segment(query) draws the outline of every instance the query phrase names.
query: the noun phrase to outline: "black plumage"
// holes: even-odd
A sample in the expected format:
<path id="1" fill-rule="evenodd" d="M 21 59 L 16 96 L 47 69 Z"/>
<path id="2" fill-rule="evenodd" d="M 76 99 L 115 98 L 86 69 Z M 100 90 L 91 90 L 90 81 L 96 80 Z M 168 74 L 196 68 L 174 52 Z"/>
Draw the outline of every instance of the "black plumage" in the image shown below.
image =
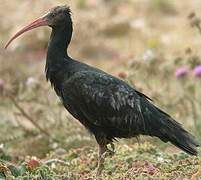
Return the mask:
<path id="1" fill-rule="evenodd" d="M 90 66 L 75 60 L 70 57 L 66 50 L 71 40 L 73 30 L 71 17 L 69 8 L 65 6 L 59 6 L 54 8 L 44 17 L 46 24 L 52 27 L 52 31 L 48 48 L 46 67 L 46 77 L 51 83 L 66 109 L 88 129 L 95 137 L 100 148 L 100 152 L 98 172 L 99 174 L 102 168 L 103 160 L 102 156 L 106 150 L 108 152 L 107 145 L 110 143 L 113 149 L 114 147 L 112 143 L 116 138 L 127 138 L 136 137 L 139 135 L 144 135 L 155 136 L 166 142 L 170 142 L 191 155 L 197 155 L 196 147 L 199 146 L 192 135 L 182 128 L 182 126 L 166 113 L 162 111 L 153 104 L 147 96 L 139 92 L 125 82 L 96 68 Z"/>

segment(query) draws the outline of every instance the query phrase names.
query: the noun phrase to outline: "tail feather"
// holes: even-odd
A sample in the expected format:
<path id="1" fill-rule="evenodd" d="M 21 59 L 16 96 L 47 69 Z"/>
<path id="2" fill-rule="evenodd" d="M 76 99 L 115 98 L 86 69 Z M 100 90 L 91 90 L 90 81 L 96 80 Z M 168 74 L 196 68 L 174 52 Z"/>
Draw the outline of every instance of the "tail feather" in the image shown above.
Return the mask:
<path id="1" fill-rule="evenodd" d="M 181 125 L 177 125 L 179 124 L 174 122 L 177 122 L 172 119 L 166 119 L 166 121 L 170 121 L 169 125 L 168 127 L 164 127 L 165 130 L 160 131 L 159 139 L 160 138 L 162 134 L 162 138 L 166 137 L 165 138 L 165 140 L 170 142 L 176 146 L 189 154 L 193 155 L 197 155 L 198 151 L 197 153 L 196 147 L 200 146 L 199 145 L 198 142 L 196 142 L 195 138 L 189 133 L 185 130 L 183 129 Z"/>
<path id="2" fill-rule="evenodd" d="M 144 134 L 159 137 L 162 141 L 166 142 L 170 142 L 182 150 L 186 152 L 191 155 L 196 155 L 198 154 L 197 149 L 198 146 L 200 146 L 199 144 L 192 135 L 185 130 L 182 126 L 166 113 L 162 111 L 148 101 L 146 100 L 147 101 L 142 104 L 141 104 L 144 121 L 145 125 Z"/>

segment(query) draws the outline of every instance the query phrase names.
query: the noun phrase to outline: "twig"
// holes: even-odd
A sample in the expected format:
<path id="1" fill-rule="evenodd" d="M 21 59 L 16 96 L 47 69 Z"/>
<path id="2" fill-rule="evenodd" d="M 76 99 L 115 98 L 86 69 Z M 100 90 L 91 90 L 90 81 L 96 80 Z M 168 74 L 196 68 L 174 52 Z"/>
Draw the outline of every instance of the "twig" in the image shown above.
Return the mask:
<path id="1" fill-rule="evenodd" d="M 4 144 L 15 140 L 20 138 L 24 136 L 24 134 L 20 135 L 13 135 L 9 137 L 0 138 L 0 144 Z"/>
<path id="2" fill-rule="evenodd" d="M 16 166 L 16 164 L 14 164 L 6 160 L 0 159 L 0 165 L 3 164 L 5 164 L 7 166 Z"/>
<path id="3" fill-rule="evenodd" d="M 200 24 L 196 24 L 195 26 L 198 30 L 201 35 L 201 28 Z"/>
<path id="4" fill-rule="evenodd" d="M 192 27 L 196 27 L 201 35 L 201 19 L 196 16 L 195 12 L 191 12 L 193 13 L 190 13 L 188 17 L 190 20 L 190 24 Z"/>
<path id="5" fill-rule="evenodd" d="M 44 164 L 48 165 L 52 165 L 50 164 L 55 163 L 67 166 L 69 165 L 69 163 L 62 160 L 56 159 L 52 159 L 45 161 Z"/>
<path id="6" fill-rule="evenodd" d="M 8 93 L 6 93 L 9 98 L 13 103 L 15 106 L 27 120 L 29 120 L 36 128 L 40 130 L 40 132 L 41 132 L 47 136 L 48 136 L 49 138 L 50 134 L 38 124 L 35 122 L 33 118 L 28 115 L 18 103 L 15 99 L 11 94 L 7 92 Z"/>

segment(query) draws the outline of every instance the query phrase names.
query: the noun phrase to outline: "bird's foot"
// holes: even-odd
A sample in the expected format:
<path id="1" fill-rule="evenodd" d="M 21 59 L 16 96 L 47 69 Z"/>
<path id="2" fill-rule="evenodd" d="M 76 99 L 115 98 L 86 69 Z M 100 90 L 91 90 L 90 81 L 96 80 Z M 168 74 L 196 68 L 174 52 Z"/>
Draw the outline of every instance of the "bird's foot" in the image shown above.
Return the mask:
<path id="1" fill-rule="evenodd" d="M 106 155 L 107 157 L 108 152 L 106 150 L 99 158 L 98 166 L 96 170 L 96 177 L 99 177 L 101 175 L 102 171 L 104 168 L 104 162 Z"/>
<path id="2" fill-rule="evenodd" d="M 108 148 L 107 145 L 106 145 L 103 146 L 99 145 L 99 153 L 98 166 L 96 170 L 96 177 L 99 177 L 101 175 L 102 171 L 104 168 L 104 162 L 105 158 L 109 155 L 109 156 L 113 156 L 115 152 L 114 151 L 114 144 L 112 143 L 110 143 L 111 149 Z"/>
<path id="3" fill-rule="evenodd" d="M 99 158 L 98 168 L 97 166 L 96 173 L 96 177 L 99 177 L 101 175 L 102 171 L 104 168 L 104 161 L 107 156 L 113 156 L 115 152 L 109 149 L 107 149 L 102 155 L 100 160 Z"/>
<path id="4" fill-rule="evenodd" d="M 100 165 L 102 166 L 98 166 L 96 170 L 96 177 L 99 177 L 102 173 L 103 168 L 104 170 L 104 165 Z"/>

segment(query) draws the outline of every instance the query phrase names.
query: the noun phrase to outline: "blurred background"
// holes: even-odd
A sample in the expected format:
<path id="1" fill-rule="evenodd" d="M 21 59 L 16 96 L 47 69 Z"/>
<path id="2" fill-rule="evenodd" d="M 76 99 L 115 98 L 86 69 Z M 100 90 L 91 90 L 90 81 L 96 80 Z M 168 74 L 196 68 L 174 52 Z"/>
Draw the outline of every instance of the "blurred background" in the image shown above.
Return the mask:
<path id="1" fill-rule="evenodd" d="M 44 71 L 47 45 L 51 29 L 45 26 L 27 33 L 13 42 L 6 52 L 4 46 L 6 42 L 16 31 L 36 18 L 44 14 L 55 5 L 67 4 L 71 7 L 74 26 L 74 30 L 72 42 L 69 48 L 69 54 L 74 58 L 97 67 L 123 79 L 154 100 L 155 104 L 170 114 L 181 123 L 201 141 L 201 55 L 201 29 L 200 25 L 201 9 L 201 0 L 185 0 L 181 1 L 169 0 L 77 0 L 70 1 L 59 0 L 14 0 L 10 1 L 1 1 L 0 8 L 0 80 L 0 147 L 17 159 L 26 155 L 36 156 L 42 158 L 49 152 L 60 149 L 66 151 L 72 148 L 95 145 L 94 138 L 64 109 L 55 93 L 51 88 L 50 84 L 46 82 Z M 177 151 L 172 146 L 166 145 L 155 139 L 141 138 L 141 141 L 147 140 L 157 144 L 168 151 Z M 135 139 L 121 140 L 120 143 L 127 144 L 136 143 Z"/>

